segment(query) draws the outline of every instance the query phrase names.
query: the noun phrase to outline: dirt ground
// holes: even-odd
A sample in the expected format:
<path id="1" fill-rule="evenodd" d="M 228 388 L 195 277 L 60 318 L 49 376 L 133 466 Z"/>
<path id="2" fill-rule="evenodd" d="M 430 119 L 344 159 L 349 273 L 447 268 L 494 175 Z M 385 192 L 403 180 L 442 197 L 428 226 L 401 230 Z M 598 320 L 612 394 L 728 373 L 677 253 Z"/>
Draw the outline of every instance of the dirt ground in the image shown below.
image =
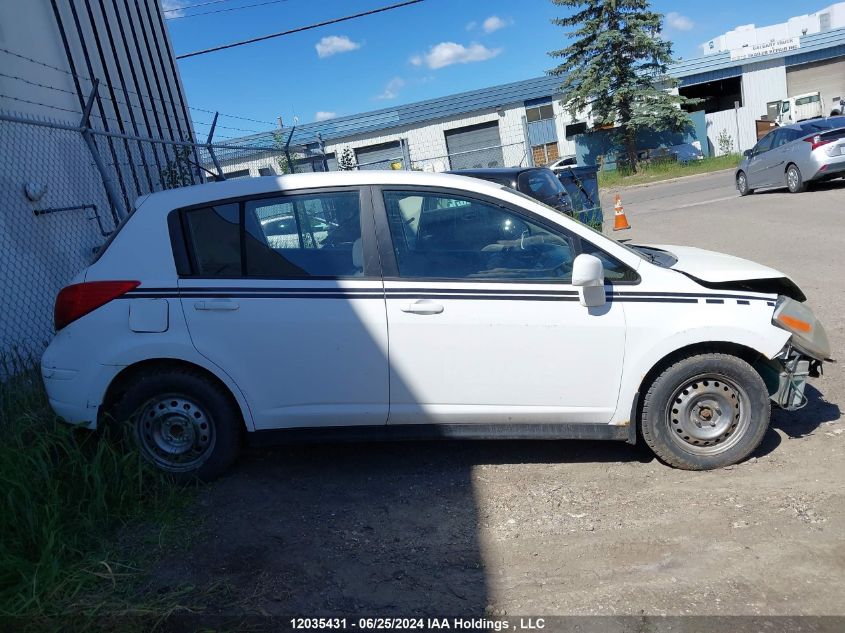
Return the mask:
<path id="1" fill-rule="evenodd" d="M 683 472 L 660 464 L 643 447 L 599 442 L 448 442 L 304 446 L 247 452 L 230 476 L 202 489 L 190 515 L 194 527 L 186 548 L 166 549 L 144 583 L 145 591 L 166 591 L 178 586 L 192 586 L 192 601 L 207 613 L 302 615 L 561 615 L 565 614 L 774 615 L 845 615 L 845 428 L 840 407 L 845 400 L 842 364 L 826 366 L 824 378 L 813 380 L 808 407 L 793 414 L 775 411 L 770 431 L 754 457 L 740 465 L 713 472 Z M 687 244 L 733 253 L 771 265 L 793 276 L 828 329 L 835 359 L 845 360 L 845 181 L 803 194 L 767 193 L 739 199 L 726 173 L 621 192 L 633 229 L 623 236 L 642 242 Z"/>

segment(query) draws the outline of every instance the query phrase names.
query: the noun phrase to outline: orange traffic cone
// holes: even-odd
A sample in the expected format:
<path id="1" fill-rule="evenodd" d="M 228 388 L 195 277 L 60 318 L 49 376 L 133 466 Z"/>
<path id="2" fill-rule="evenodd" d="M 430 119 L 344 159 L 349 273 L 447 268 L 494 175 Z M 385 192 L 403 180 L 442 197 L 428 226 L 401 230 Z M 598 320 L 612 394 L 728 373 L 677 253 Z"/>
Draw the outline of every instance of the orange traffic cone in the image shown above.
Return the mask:
<path id="1" fill-rule="evenodd" d="M 631 228 L 627 220 L 621 200 L 620 194 L 616 194 L 615 199 L 614 212 L 615 210 L 614 225 L 614 231 L 629 229 Z"/>

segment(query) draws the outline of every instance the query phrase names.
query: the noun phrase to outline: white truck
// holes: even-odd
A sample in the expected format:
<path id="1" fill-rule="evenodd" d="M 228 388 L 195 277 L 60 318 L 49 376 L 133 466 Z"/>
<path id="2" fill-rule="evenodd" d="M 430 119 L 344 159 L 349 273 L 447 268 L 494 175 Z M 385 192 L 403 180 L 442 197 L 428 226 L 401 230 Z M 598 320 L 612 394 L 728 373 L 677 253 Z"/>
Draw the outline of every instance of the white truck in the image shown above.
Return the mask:
<path id="1" fill-rule="evenodd" d="M 789 97 L 784 100 L 769 102 L 767 108 L 770 119 L 774 119 L 779 125 L 787 125 L 805 120 L 824 116 L 822 100 L 819 92 L 813 92 Z"/>

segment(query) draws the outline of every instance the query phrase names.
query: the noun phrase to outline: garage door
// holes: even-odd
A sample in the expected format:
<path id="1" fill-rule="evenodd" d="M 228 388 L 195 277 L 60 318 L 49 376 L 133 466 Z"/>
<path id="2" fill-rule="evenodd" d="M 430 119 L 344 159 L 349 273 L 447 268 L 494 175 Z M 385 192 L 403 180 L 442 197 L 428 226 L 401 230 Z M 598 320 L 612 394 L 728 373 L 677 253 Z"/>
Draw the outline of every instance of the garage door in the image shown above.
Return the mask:
<path id="1" fill-rule="evenodd" d="M 355 149 L 356 161 L 360 169 L 391 169 L 391 165 L 397 161 L 404 166 L 403 153 L 400 143 L 397 141 Z"/>
<path id="2" fill-rule="evenodd" d="M 809 63 L 786 68 L 788 96 L 794 96 L 800 94 L 820 91 L 823 109 L 823 113 L 826 117 L 833 108 L 838 108 L 838 101 L 834 102 L 835 98 L 845 98 L 845 60 L 832 60 Z"/>
<path id="3" fill-rule="evenodd" d="M 451 169 L 485 168 L 492 167 L 503 167 L 504 163 L 498 121 L 491 122 L 452 130 L 445 133 L 450 165 Z"/>

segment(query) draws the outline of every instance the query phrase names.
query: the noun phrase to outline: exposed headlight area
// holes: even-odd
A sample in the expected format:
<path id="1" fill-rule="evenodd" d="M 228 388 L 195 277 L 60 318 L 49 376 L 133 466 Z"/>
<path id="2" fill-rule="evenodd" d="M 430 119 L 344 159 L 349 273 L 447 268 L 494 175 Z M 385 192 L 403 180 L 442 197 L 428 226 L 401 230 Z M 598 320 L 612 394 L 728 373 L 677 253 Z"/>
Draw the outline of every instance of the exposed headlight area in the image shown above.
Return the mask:
<path id="1" fill-rule="evenodd" d="M 772 319 L 772 324 L 792 333 L 792 345 L 816 360 L 826 360 L 830 354 L 830 344 L 825 330 L 810 308 L 805 304 L 781 295 L 776 304 Z"/>

